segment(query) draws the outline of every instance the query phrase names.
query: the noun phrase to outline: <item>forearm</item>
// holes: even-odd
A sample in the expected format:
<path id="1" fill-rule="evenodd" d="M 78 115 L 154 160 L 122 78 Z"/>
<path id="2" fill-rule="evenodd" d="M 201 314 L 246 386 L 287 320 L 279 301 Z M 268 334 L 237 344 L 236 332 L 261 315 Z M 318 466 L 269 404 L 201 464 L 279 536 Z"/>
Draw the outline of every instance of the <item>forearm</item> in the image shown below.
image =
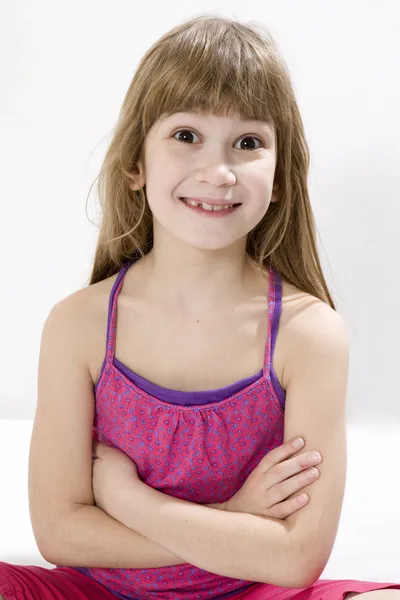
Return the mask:
<path id="1" fill-rule="evenodd" d="M 127 526 L 166 548 L 172 553 L 183 557 L 185 561 L 207 571 L 229 577 L 267 583 L 285 587 L 299 587 L 298 567 L 292 533 L 285 521 L 247 514 L 220 510 L 170 497 L 142 483 L 135 483 L 134 487 L 125 489 L 119 497 L 115 517 Z M 135 511 L 131 509 L 133 493 L 135 496 Z"/>
<path id="2" fill-rule="evenodd" d="M 106 568 L 150 568 L 177 565 L 187 562 L 163 547 L 115 520 L 98 507 L 89 505 L 79 507 L 67 517 L 61 519 L 51 534 L 47 535 L 47 540 L 38 545 L 43 556 L 50 563 L 61 566 L 97 567 Z"/>

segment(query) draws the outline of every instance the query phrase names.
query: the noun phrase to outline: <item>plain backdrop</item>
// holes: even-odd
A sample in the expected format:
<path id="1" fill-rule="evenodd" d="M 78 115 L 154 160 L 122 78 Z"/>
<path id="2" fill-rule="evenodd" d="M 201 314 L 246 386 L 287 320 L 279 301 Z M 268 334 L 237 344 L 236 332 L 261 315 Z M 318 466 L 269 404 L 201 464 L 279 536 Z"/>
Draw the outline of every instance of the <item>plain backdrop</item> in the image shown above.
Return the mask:
<path id="1" fill-rule="evenodd" d="M 398 380 L 399 354 L 400 167 L 400 3 L 396 0 L 296 0 L 208 2 L 97 0 L 54 2 L 47 0 L 0 0 L 0 157 L 1 161 L 0 196 L 0 418 L 32 419 L 36 404 L 37 367 L 41 332 L 47 315 L 54 303 L 87 284 L 97 235 L 98 210 L 95 186 L 91 191 L 86 215 L 85 204 L 90 187 L 96 178 L 124 96 L 142 55 L 163 33 L 185 19 L 204 13 L 227 16 L 266 27 L 274 36 L 290 70 L 311 149 L 310 195 L 318 226 L 320 251 L 326 277 L 338 309 L 348 323 L 351 339 L 351 357 L 348 398 L 348 421 L 375 423 L 400 421 L 400 404 Z"/>

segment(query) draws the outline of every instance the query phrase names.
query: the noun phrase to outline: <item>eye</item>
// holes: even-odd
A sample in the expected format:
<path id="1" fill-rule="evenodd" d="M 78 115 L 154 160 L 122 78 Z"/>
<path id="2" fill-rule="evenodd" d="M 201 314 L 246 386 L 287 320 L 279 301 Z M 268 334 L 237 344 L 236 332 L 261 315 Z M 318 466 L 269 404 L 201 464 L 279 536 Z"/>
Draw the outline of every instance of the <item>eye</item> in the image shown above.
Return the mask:
<path id="1" fill-rule="evenodd" d="M 177 139 L 175 136 L 182 133 L 181 137 L 176 141 L 185 141 L 181 138 L 191 138 L 192 134 L 197 135 L 193 130 L 185 129 L 181 129 L 177 131 L 173 134 L 173 138 Z M 256 140 L 260 142 L 261 146 L 265 146 L 264 145 L 263 141 L 258 138 L 254 136 L 243 136 L 237 141 L 250 140 Z M 249 149 L 251 150 L 258 149 L 260 148 L 249 147 L 251 148 L 241 148 L 244 149 Z"/>

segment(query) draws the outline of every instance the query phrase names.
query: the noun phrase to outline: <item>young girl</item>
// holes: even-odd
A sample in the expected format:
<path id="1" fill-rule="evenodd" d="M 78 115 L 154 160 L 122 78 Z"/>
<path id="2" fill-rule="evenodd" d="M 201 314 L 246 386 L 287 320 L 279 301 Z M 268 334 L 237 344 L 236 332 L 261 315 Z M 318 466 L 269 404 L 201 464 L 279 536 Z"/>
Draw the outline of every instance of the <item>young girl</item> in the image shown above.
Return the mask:
<path id="1" fill-rule="evenodd" d="M 0 595 L 8 600 L 205 599 L 242 598 L 249 600 L 336 600 L 371 591 L 371 598 L 400 598 L 398 583 L 319 580 L 330 556 L 338 526 L 345 483 L 345 404 L 348 364 L 347 332 L 328 291 L 317 253 L 314 222 L 307 189 L 308 147 L 289 75 L 272 39 L 242 24 L 220 17 L 202 16 L 181 25 L 162 37 L 144 56 L 129 88 L 101 174 L 103 217 L 90 285 L 62 300 L 51 311 L 44 328 L 40 355 L 38 404 L 31 444 L 29 480 L 32 523 L 39 550 L 56 569 L 0 564 Z"/>

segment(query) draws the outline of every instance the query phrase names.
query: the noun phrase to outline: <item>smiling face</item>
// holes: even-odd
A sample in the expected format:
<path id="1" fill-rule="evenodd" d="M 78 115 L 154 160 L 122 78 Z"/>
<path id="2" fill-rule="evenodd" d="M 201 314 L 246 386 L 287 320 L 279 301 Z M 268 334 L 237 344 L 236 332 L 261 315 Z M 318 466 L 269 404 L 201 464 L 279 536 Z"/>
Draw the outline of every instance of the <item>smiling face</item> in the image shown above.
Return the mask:
<path id="1" fill-rule="evenodd" d="M 131 188 L 137 189 L 146 185 L 147 200 L 153 215 L 154 227 L 154 243 L 162 236 L 171 235 L 192 246 L 201 249 L 219 249 L 235 244 L 241 244 L 245 246 L 247 235 L 260 221 L 266 213 L 270 203 L 278 200 L 273 184 L 276 162 L 276 141 L 274 126 L 262 121 L 243 120 L 238 116 L 218 116 L 206 114 L 181 112 L 161 118 L 151 128 L 144 142 L 144 164 L 138 163 L 140 172 Z M 236 206 L 218 211 L 222 203 Z"/>

